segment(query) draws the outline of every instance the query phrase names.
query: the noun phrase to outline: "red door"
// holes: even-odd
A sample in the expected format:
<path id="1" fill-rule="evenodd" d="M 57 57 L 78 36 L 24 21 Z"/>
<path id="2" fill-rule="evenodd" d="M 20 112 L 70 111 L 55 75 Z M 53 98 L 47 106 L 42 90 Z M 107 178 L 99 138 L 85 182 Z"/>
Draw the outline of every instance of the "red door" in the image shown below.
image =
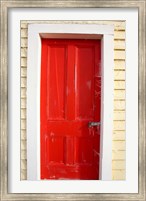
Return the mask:
<path id="1" fill-rule="evenodd" d="M 100 65 L 100 54 L 101 56 L 100 40 L 81 40 L 47 39 L 42 39 L 42 50 L 41 73 L 41 153 L 41 179 L 84 179 L 88 180 L 93 179 L 99 179 L 99 166 L 100 134 L 100 100 L 101 88 Z"/>

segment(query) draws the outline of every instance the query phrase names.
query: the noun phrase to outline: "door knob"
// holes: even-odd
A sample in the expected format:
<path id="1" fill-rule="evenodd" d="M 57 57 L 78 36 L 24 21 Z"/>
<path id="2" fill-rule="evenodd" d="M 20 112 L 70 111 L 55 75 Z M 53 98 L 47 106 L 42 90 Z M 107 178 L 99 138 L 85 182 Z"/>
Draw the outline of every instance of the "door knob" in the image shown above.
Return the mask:
<path id="1" fill-rule="evenodd" d="M 88 125 L 88 127 L 92 127 L 100 125 L 100 122 L 89 122 Z"/>

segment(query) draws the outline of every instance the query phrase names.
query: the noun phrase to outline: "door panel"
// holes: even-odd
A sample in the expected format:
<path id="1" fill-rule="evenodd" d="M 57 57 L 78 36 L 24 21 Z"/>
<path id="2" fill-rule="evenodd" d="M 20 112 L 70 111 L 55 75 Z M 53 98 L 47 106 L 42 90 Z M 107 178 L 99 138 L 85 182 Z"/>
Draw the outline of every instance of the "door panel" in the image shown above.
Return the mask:
<path id="1" fill-rule="evenodd" d="M 94 51 L 93 46 L 87 46 L 87 45 L 84 47 L 76 47 L 76 56 L 75 73 L 76 71 L 75 77 L 75 81 L 76 103 L 76 119 L 92 119 L 94 115 L 93 109 L 94 95 L 93 97 L 94 90 L 93 92 L 94 86 Z"/>
<path id="2" fill-rule="evenodd" d="M 63 163 L 63 138 L 61 137 L 55 136 L 51 136 L 47 138 L 46 143 L 47 141 L 46 149 L 47 163 L 55 162 L 59 163 Z"/>
<path id="3" fill-rule="evenodd" d="M 74 40 L 42 39 L 42 50 L 41 73 L 41 98 L 40 96 L 41 104 L 41 149 L 41 179 L 99 179 L 100 137 L 100 126 L 93 127 L 89 127 L 89 122 L 93 121 L 94 122 L 100 121 L 100 98 L 101 90 L 100 55 L 100 40 Z"/>
<path id="4" fill-rule="evenodd" d="M 65 95 L 64 97 L 65 89 L 65 79 L 66 67 L 65 62 L 66 52 L 66 48 L 62 46 L 56 46 L 55 48 L 55 45 L 53 46 L 48 47 L 48 51 L 47 74 L 47 115 L 49 120 L 59 120 L 64 119 L 65 111 Z"/>
<path id="5" fill-rule="evenodd" d="M 89 150 L 93 150 L 93 139 L 86 137 L 87 138 L 81 137 L 80 138 L 76 138 L 75 141 L 75 148 L 76 146 L 75 155 L 75 163 L 79 164 L 83 164 L 87 165 L 88 164 L 92 165 L 93 160 L 93 156 L 92 151 Z"/>

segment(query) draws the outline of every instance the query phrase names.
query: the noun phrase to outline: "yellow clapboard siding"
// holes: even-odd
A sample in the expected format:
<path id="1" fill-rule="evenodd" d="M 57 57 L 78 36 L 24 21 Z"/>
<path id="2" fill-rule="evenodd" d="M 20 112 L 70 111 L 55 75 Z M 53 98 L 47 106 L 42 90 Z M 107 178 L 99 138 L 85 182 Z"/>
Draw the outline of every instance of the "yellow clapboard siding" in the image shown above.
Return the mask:
<path id="1" fill-rule="evenodd" d="M 26 98 L 22 98 L 21 96 L 21 108 L 23 108 L 21 109 L 26 108 Z"/>
<path id="2" fill-rule="evenodd" d="M 26 87 L 27 85 L 27 81 L 26 77 L 21 77 L 21 87 Z"/>
<path id="3" fill-rule="evenodd" d="M 27 55 L 27 48 L 21 48 L 21 57 L 25 57 L 26 59 Z"/>
<path id="4" fill-rule="evenodd" d="M 24 129 L 22 130 L 21 128 L 21 140 L 26 140 L 26 129 Z"/>
<path id="5" fill-rule="evenodd" d="M 114 53 L 114 59 L 117 60 L 125 60 L 126 55 L 125 51 L 121 50 L 115 50 Z"/>
<path id="6" fill-rule="evenodd" d="M 21 29 L 25 29 L 28 28 L 28 22 L 26 21 L 22 21 L 21 23 L 21 27 L 20 25 Z"/>
<path id="7" fill-rule="evenodd" d="M 114 49 L 120 50 L 124 50 L 125 52 L 125 40 L 114 40 Z"/>
<path id="8" fill-rule="evenodd" d="M 28 46 L 27 42 L 27 38 L 21 38 L 21 47 L 27 47 Z"/>
<path id="9" fill-rule="evenodd" d="M 21 169 L 24 169 L 22 170 L 26 169 L 26 159 L 22 159 L 21 162 Z"/>
<path id="10" fill-rule="evenodd" d="M 123 81 L 124 80 L 121 81 L 117 80 L 119 81 L 114 81 L 114 89 L 125 89 L 125 80 Z"/>
<path id="11" fill-rule="evenodd" d="M 23 29 L 22 27 L 21 32 L 21 38 L 26 37 L 28 34 L 28 29 L 26 28 Z"/>
<path id="12" fill-rule="evenodd" d="M 115 23 L 113 23 L 115 27 L 114 30 L 123 30 L 124 32 L 125 28 L 125 21 L 112 21 Z"/>
<path id="13" fill-rule="evenodd" d="M 25 57 L 21 58 L 21 67 L 26 67 L 27 65 L 27 58 L 23 58 Z"/>
<path id="14" fill-rule="evenodd" d="M 26 180 L 27 178 L 27 170 L 25 169 L 26 170 L 21 170 L 21 180 Z"/>
<path id="15" fill-rule="evenodd" d="M 114 39 L 121 39 L 119 40 L 124 39 L 125 39 L 125 31 L 122 31 L 118 30 L 120 31 L 117 30 L 115 31 L 114 32 Z"/>
<path id="16" fill-rule="evenodd" d="M 114 121 L 113 130 L 125 130 L 125 121 Z"/>
<path id="17" fill-rule="evenodd" d="M 22 119 L 21 122 L 21 129 L 26 129 L 26 120 Z"/>
<path id="18" fill-rule="evenodd" d="M 26 140 L 21 140 L 21 150 L 26 150 Z"/>
<path id="19" fill-rule="evenodd" d="M 21 67 L 21 77 L 26 77 L 27 75 L 27 68 L 23 67 Z"/>
<path id="20" fill-rule="evenodd" d="M 21 98 L 26 98 L 26 88 L 21 88 Z"/>
<path id="21" fill-rule="evenodd" d="M 115 180 L 125 180 L 125 170 L 113 170 L 112 175 L 112 179 Z"/>
<path id="22" fill-rule="evenodd" d="M 125 141 L 113 141 L 112 150 L 115 151 L 125 151 L 125 143 L 126 145 Z M 116 159 L 114 157 L 113 155 L 113 159 Z"/>
<path id="23" fill-rule="evenodd" d="M 115 100 L 114 103 L 114 110 L 125 110 L 125 100 L 121 101 L 122 100 Z"/>
<path id="24" fill-rule="evenodd" d="M 117 100 L 125 100 L 125 90 L 114 90 L 114 99 Z"/>
<path id="25" fill-rule="evenodd" d="M 112 169 L 115 170 L 125 170 L 126 165 L 125 160 L 119 160 L 121 161 L 117 160 L 113 160 L 115 161 L 112 161 Z"/>
<path id="26" fill-rule="evenodd" d="M 125 140 L 125 131 L 113 131 L 113 134 L 112 139 L 115 140 Z"/>
<path id="27" fill-rule="evenodd" d="M 119 80 L 125 80 L 125 71 L 124 70 L 120 71 L 122 70 L 114 70 L 114 78 L 115 82 L 117 80 L 121 81 Z"/>
<path id="28" fill-rule="evenodd" d="M 26 109 L 21 109 L 21 119 L 26 119 Z"/>
<path id="29" fill-rule="evenodd" d="M 21 153 L 21 159 L 25 159 L 26 161 L 27 157 L 27 151 L 26 150 L 22 150 Z"/>
<path id="30" fill-rule="evenodd" d="M 125 120 L 125 111 L 114 111 L 114 118 L 113 116 L 114 120 Z"/>
<path id="31" fill-rule="evenodd" d="M 123 69 L 121 70 L 125 69 L 125 61 L 121 60 L 115 60 L 114 63 L 114 69 Z"/>
<path id="32" fill-rule="evenodd" d="M 113 150 L 112 153 L 112 158 L 114 158 L 114 160 L 124 160 L 126 155 L 126 152 L 125 151 Z"/>

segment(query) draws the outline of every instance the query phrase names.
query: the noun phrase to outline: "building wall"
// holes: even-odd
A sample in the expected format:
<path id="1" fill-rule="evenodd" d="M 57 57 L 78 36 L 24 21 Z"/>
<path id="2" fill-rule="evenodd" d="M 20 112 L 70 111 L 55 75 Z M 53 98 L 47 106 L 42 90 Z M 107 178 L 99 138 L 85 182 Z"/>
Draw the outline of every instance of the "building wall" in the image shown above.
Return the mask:
<path id="1" fill-rule="evenodd" d="M 125 21 L 91 21 L 87 23 L 102 24 L 110 24 L 114 25 L 114 67 L 113 65 L 114 71 L 114 109 L 113 113 L 114 113 L 113 125 L 112 148 L 112 180 L 125 180 Z M 58 23 L 60 22 L 48 21 L 21 21 L 21 180 L 27 179 L 27 154 L 26 145 L 27 141 L 26 132 L 27 117 L 26 114 L 27 106 L 26 102 L 27 100 L 26 93 L 27 87 L 26 89 L 27 75 L 27 40 L 28 24 L 37 23 Z M 79 21 L 78 21 L 70 23 L 84 23 Z"/>

